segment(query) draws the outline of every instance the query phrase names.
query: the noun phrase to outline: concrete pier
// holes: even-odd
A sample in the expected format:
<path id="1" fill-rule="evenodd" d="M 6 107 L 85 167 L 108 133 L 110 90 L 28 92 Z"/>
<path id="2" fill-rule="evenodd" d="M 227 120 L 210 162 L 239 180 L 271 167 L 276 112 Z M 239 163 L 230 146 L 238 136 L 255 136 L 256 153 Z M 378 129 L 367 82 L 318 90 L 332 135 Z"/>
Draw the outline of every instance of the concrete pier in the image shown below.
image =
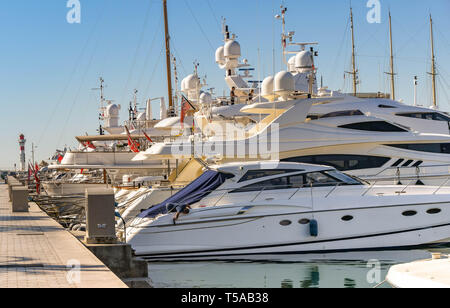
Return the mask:
<path id="1" fill-rule="evenodd" d="M 126 288 L 127 286 L 112 272 L 87 248 L 73 236 L 47 215 L 34 203 L 29 203 L 29 212 L 21 213 L 13 213 L 11 201 L 9 203 L 8 186 L 0 183 L 0 288 Z"/>

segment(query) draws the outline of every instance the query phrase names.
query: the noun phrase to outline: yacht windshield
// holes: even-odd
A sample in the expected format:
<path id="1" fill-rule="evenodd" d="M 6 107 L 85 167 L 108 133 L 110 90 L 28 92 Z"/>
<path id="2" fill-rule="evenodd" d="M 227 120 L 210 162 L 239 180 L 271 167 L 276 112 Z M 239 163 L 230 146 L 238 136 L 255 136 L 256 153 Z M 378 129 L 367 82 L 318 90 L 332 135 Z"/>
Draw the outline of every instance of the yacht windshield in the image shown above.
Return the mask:
<path id="1" fill-rule="evenodd" d="M 336 171 L 332 170 L 334 171 L 329 171 L 323 172 L 326 174 L 336 179 L 341 182 L 345 183 L 345 185 L 363 185 L 360 181 L 343 173 Z"/>
<path id="2" fill-rule="evenodd" d="M 233 175 L 223 173 L 211 170 L 208 170 L 202 175 L 172 197 L 161 203 L 150 208 L 139 215 L 140 218 L 154 218 L 161 214 L 165 214 L 169 213 L 168 206 L 186 206 L 191 205 L 199 201 L 208 195 L 214 190 L 219 187 L 228 179 L 234 177 Z"/>

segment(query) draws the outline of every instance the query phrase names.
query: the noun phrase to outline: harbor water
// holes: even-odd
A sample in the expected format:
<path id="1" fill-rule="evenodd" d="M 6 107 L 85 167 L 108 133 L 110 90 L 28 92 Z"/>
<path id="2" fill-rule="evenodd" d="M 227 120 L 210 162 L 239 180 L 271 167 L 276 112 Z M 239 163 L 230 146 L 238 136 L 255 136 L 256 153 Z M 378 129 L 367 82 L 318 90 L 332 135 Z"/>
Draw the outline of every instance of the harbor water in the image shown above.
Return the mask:
<path id="1" fill-rule="evenodd" d="M 149 263 L 149 275 L 154 287 L 175 288 L 371 288 L 376 287 L 381 283 L 381 287 L 390 287 L 387 283 L 383 283 L 390 267 L 397 264 L 416 261 L 431 258 L 431 252 L 441 252 L 449 255 L 450 250 L 442 249 L 438 250 L 422 250 L 348 253 L 324 255 L 287 255 L 279 257 L 266 256 L 270 261 L 263 258 L 250 260 L 228 261 L 168 262 L 161 262 Z"/>

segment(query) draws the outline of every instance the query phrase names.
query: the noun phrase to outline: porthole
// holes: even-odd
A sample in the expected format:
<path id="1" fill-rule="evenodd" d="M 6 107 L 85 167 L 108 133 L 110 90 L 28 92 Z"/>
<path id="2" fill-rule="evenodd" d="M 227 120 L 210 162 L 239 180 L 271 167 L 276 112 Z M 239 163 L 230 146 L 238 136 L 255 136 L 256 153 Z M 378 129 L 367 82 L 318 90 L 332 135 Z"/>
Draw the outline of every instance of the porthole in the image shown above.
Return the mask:
<path id="1" fill-rule="evenodd" d="M 292 224 L 293 223 L 289 220 L 284 220 L 280 222 L 280 225 L 283 226 L 288 226 Z"/>
<path id="2" fill-rule="evenodd" d="M 352 216 L 349 215 L 342 217 L 342 220 L 346 222 L 348 222 L 354 219 L 354 217 Z"/>
<path id="3" fill-rule="evenodd" d="M 433 209 L 431 209 L 427 211 L 428 214 L 433 215 L 441 213 L 442 210 L 437 208 Z"/>
<path id="4" fill-rule="evenodd" d="M 417 215 L 417 212 L 412 210 L 410 211 L 406 211 L 402 213 L 403 216 L 410 217 Z"/>
<path id="5" fill-rule="evenodd" d="M 310 220 L 308 219 L 301 219 L 299 222 L 299 224 L 306 225 L 310 223 Z"/>

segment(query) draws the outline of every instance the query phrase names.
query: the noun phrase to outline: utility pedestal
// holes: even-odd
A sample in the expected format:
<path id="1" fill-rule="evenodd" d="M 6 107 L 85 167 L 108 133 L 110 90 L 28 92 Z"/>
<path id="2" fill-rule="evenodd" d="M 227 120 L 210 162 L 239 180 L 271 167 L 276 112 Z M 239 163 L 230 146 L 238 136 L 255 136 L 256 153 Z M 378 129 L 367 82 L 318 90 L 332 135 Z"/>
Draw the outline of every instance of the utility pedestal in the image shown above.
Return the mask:
<path id="1" fill-rule="evenodd" d="M 85 246 L 89 249 L 109 268 L 128 285 L 132 287 L 148 287 L 148 266 L 146 262 L 134 259 L 134 254 L 131 246 L 124 243 L 118 243 L 115 230 L 115 204 L 114 193 L 112 189 L 86 189 L 86 227 Z"/>
<path id="2" fill-rule="evenodd" d="M 86 231 L 85 242 L 88 244 L 113 244 L 117 243 L 117 238 L 115 232 L 115 206 L 114 193 L 112 189 L 86 189 Z"/>
<path id="3" fill-rule="evenodd" d="M 12 201 L 12 211 L 13 213 L 20 212 L 27 212 L 29 211 L 28 200 L 28 189 L 22 186 L 16 186 L 12 187 L 11 197 Z"/>

